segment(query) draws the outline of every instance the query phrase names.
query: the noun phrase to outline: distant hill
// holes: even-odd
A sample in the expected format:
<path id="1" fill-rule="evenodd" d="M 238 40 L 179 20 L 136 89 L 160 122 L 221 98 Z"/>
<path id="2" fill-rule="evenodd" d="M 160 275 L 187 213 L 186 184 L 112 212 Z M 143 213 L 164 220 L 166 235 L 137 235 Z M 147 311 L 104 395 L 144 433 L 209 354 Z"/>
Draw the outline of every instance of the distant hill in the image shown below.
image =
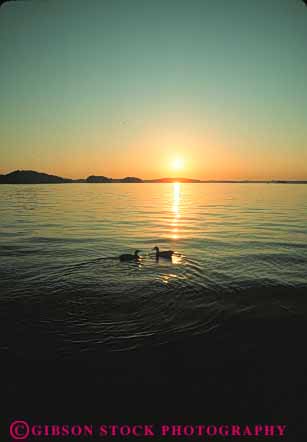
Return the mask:
<path id="1" fill-rule="evenodd" d="M 87 183 L 108 183 L 112 182 L 112 179 L 108 178 L 104 176 L 100 176 L 90 175 L 86 180 Z"/>
<path id="2" fill-rule="evenodd" d="M 17 170 L 12 172 L 5 175 L 0 175 L 0 184 L 33 184 L 68 183 L 73 181 L 71 179 L 67 179 L 60 177 L 30 170 Z"/>
<path id="3" fill-rule="evenodd" d="M 86 180 L 86 182 L 91 183 L 142 183 L 143 181 L 142 179 L 135 177 L 128 177 L 117 179 L 109 178 L 104 176 L 100 176 L 90 175 Z"/>
<path id="4" fill-rule="evenodd" d="M 112 182 L 131 183 L 142 183 L 143 181 L 142 179 L 135 177 L 126 177 L 122 179 L 112 179 Z"/>
<path id="5" fill-rule="evenodd" d="M 118 179 L 114 179 L 103 176 L 91 175 L 85 179 L 69 179 L 30 170 L 17 170 L 4 175 L 0 175 L 0 184 L 40 184 L 73 183 L 141 183 L 144 181 L 142 179 L 135 177 L 127 177 Z"/>
<path id="6" fill-rule="evenodd" d="M 172 183 L 176 182 L 185 183 L 256 183 L 279 184 L 307 184 L 307 181 L 266 180 L 261 181 L 259 180 L 202 180 L 178 177 L 172 178 L 169 177 L 149 180 L 142 180 L 141 178 L 129 176 L 124 178 L 110 178 L 103 176 L 91 175 L 85 179 L 70 179 L 30 170 L 16 170 L 7 174 L 0 174 L 0 184 L 50 184 L 73 183 Z"/>

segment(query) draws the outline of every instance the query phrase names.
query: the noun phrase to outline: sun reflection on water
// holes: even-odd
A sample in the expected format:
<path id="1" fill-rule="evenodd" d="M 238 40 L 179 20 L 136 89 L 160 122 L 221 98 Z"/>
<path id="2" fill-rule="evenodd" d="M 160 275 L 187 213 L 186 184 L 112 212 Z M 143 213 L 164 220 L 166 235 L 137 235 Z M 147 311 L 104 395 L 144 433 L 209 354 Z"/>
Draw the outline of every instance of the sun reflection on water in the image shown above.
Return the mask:
<path id="1" fill-rule="evenodd" d="M 182 264 L 183 260 L 183 255 L 175 253 L 174 255 L 173 253 L 172 259 L 172 263 L 175 264 Z"/>
<path id="2" fill-rule="evenodd" d="M 181 186 L 179 182 L 175 182 L 174 184 L 173 182 L 173 206 L 172 204 L 173 219 L 171 225 L 172 226 L 171 233 L 172 231 L 171 238 L 175 240 L 179 238 L 179 230 L 180 208 L 181 190 Z"/>

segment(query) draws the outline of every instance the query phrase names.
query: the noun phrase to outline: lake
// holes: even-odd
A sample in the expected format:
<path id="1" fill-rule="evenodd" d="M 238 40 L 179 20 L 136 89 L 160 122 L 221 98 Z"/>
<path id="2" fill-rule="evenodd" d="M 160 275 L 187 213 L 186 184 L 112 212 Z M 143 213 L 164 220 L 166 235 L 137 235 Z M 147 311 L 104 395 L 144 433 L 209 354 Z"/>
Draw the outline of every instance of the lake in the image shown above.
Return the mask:
<path id="1" fill-rule="evenodd" d="M 154 345 L 169 342 L 181 336 L 201 335 L 220 327 L 225 319 L 236 316 L 255 317 L 294 317 L 306 314 L 307 262 L 307 186 L 286 184 L 193 184 L 172 183 L 168 184 L 74 184 L 52 185 L 0 185 L 1 229 L 0 237 L 1 321 L 5 333 L 1 337 L 1 349 L 21 355 L 56 354 L 67 356 L 82 352 L 94 352 L 101 348 L 112 351 L 136 349 L 149 343 Z M 155 260 L 152 248 L 157 245 L 161 250 L 171 249 L 176 252 L 172 260 Z M 117 257 L 122 253 L 132 253 L 139 248 L 142 259 L 138 262 L 120 262 Z M 39 345 L 43 336 L 45 344 L 43 348 Z"/>

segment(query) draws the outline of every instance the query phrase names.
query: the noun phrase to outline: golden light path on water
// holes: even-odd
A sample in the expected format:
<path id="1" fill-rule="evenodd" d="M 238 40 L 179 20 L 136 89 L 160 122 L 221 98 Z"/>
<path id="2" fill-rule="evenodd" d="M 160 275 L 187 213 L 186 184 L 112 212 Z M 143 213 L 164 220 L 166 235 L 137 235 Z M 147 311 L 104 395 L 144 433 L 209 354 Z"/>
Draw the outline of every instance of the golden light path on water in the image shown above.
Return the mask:
<path id="1" fill-rule="evenodd" d="M 181 190 L 181 186 L 179 182 L 175 182 L 174 184 L 173 182 L 173 203 L 172 210 L 173 214 L 172 227 L 172 239 L 174 239 L 175 240 L 179 238 L 179 229 L 180 209 Z"/>
<path id="2" fill-rule="evenodd" d="M 173 214 L 171 221 L 171 227 L 170 231 L 171 231 L 170 237 L 172 240 L 176 240 L 180 239 L 179 225 L 181 216 L 180 212 L 181 206 L 180 208 L 181 194 L 181 182 L 174 182 L 172 185 L 172 203 L 171 210 Z M 164 284 L 169 284 L 172 279 L 179 278 L 177 274 L 170 272 L 171 273 L 166 272 L 161 274 L 160 277 Z M 182 256 L 175 253 L 170 260 L 171 264 L 180 264 L 182 261 Z M 186 277 L 179 277 L 182 278 Z"/>

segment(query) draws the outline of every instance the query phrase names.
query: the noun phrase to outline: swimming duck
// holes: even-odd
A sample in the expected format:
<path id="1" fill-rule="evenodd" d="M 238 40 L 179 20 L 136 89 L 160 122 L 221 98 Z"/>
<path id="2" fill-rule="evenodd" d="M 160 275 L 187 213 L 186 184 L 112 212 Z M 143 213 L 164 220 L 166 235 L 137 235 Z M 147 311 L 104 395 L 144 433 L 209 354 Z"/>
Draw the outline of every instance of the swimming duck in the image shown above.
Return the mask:
<path id="1" fill-rule="evenodd" d="M 171 250 L 161 251 L 159 250 L 159 246 L 158 248 L 157 246 L 152 249 L 156 251 L 156 257 L 157 259 L 161 257 L 162 258 L 171 259 L 171 258 L 174 253 L 175 252 Z"/>
<path id="2" fill-rule="evenodd" d="M 140 256 L 139 258 L 138 254 L 140 251 L 141 250 L 136 250 L 134 254 L 123 254 L 119 256 L 119 260 L 123 262 L 128 261 L 135 261 L 140 259 Z"/>

